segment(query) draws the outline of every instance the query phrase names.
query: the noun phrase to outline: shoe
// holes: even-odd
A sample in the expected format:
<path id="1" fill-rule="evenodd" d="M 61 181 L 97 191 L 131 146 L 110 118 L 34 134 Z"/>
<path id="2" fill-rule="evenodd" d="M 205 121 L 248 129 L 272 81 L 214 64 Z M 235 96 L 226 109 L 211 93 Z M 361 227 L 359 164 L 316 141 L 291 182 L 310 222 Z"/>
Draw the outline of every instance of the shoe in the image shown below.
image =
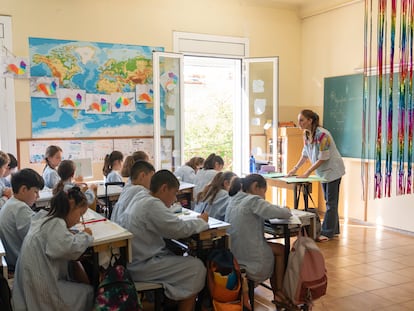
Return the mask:
<path id="1" fill-rule="evenodd" d="M 272 303 L 276 305 L 276 310 L 281 310 L 283 309 L 287 311 L 298 311 L 301 309 L 291 301 L 288 297 L 284 295 L 282 291 L 278 290 L 276 294 L 274 300 L 272 300 Z"/>
<path id="2" fill-rule="evenodd" d="M 318 242 L 326 242 L 330 240 L 331 239 L 326 236 L 322 235 L 321 235 L 315 240 Z"/>

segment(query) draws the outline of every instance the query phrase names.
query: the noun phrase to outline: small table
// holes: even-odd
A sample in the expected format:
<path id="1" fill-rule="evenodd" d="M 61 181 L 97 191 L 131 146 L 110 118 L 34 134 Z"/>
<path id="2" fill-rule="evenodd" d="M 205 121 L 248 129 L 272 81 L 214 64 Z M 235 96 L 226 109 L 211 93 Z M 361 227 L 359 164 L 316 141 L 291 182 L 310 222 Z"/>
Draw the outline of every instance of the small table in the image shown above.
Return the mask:
<path id="1" fill-rule="evenodd" d="M 195 185 L 190 183 L 184 182 L 180 182 L 180 185 L 179 190 L 177 194 L 177 199 L 183 207 L 191 209 L 191 203 L 193 199 L 193 189 Z"/>
<path id="2" fill-rule="evenodd" d="M 269 173 L 267 174 L 263 174 L 263 177 L 265 177 L 267 184 L 270 186 L 292 190 L 294 191 L 294 209 L 298 209 L 299 200 L 301 191 L 303 194 L 304 206 L 304 210 L 307 211 L 309 206 L 309 197 L 312 190 L 312 182 L 322 182 L 326 180 L 316 175 L 312 175 L 306 178 L 299 178 L 295 176 L 288 177 L 283 173 Z"/>

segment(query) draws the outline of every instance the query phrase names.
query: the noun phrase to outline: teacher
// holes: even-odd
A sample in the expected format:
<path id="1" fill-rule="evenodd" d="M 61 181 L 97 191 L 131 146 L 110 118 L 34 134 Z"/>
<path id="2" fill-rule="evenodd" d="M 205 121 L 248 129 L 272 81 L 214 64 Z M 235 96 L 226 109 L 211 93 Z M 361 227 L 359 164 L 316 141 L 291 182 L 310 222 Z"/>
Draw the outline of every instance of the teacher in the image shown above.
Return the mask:
<path id="1" fill-rule="evenodd" d="M 326 180 L 322 184 L 326 206 L 326 211 L 322 226 L 321 234 L 317 240 L 323 242 L 327 241 L 340 233 L 338 210 L 338 202 L 341 178 L 345 173 L 345 169 L 343 161 L 330 132 L 319 125 L 319 115 L 311 110 L 306 109 L 301 111 L 298 117 L 298 125 L 304 132 L 304 145 L 301 157 L 295 166 L 288 172 L 288 176 L 295 175 L 298 169 L 309 159 L 312 165 L 306 170 L 304 174 L 297 176 L 301 178 L 308 177 L 314 170 L 317 175 Z"/>

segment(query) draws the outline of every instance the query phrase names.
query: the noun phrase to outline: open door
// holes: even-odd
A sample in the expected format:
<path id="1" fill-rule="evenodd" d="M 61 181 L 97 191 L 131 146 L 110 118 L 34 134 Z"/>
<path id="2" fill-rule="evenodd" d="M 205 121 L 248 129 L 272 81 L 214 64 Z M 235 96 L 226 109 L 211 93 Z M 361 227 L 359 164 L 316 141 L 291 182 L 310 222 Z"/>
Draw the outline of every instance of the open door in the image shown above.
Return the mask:
<path id="1" fill-rule="evenodd" d="M 183 137 L 184 129 L 182 108 L 183 80 L 183 54 L 160 52 L 153 52 L 153 74 L 154 96 L 154 166 L 156 170 L 163 169 L 174 171 L 176 167 L 181 165 L 184 153 L 183 146 Z"/>
<path id="2" fill-rule="evenodd" d="M 269 57 L 265 58 L 247 58 L 243 59 L 243 93 L 241 132 L 242 137 L 241 142 L 242 174 L 249 174 L 249 159 L 253 155 L 256 161 L 256 169 L 259 170 L 262 164 L 269 164 L 275 166 L 276 172 L 280 168 L 277 159 L 278 112 L 278 57 Z"/>

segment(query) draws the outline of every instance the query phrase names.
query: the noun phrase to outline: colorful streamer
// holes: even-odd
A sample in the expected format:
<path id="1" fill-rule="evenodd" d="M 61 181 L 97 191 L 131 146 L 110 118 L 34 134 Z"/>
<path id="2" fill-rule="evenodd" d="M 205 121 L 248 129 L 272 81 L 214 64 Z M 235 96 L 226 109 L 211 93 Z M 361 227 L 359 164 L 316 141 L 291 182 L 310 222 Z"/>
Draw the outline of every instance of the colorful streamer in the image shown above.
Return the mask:
<path id="1" fill-rule="evenodd" d="M 390 41 L 391 39 L 390 48 L 390 62 L 389 85 L 388 105 L 387 122 L 387 132 L 386 155 L 385 183 L 385 196 L 390 197 L 391 195 L 391 187 L 392 165 L 392 142 L 393 138 L 392 134 L 393 120 L 393 92 L 394 70 L 394 62 L 395 40 L 396 16 L 396 0 L 392 0 L 391 9 L 391 22 Z"/>
<path id="2" fill-rule="evenodd" d="M 381 192 L 382 184 L 381 161 L 381 152 L 382 130 L 382 112 L 383 90 L 383 71 L 384 67 L 383 60 L 384 51 L 383 47 L 384 43 L 385 13 L 387 0 L 380 0 L 379 4 L 378 23 L 378 47 L 377 60 L 378 70 L 377 93 L 377 125 L 375 153 L 375 198 L 382 198 L 382 190 Z"/>
<path id="3" fill-rule="evenodd" d="M 407 52 L 406 48 L 407 44 L 407 0 L 402 0 L 401 7 L 402 12 L 401 17 L 401 28 L 400 51 L 400 66 L 399 89 L 400 93 L 399 97 L 398 114 L 398 157 L 397 161 L 398 169 L 398 179 L 397 194 L 400 195 L 405 193 L 405 178 L 404 161 L 405 139 L 406 108 L 406 80 L 408 68 L 407 61 Z"/>
<path id="4" fill-rule="evenodd" d="M 412 0 L 410 0 L 409 9 L 410 7 L 410 12 L 408 22 L 410 50 L 409 53 L 409 76 L 408 99 L 408 135 L 407 165 L 407 170 L 406 191 L 407 195 L 412 193 L 412 173 L 413 135 L 414 116 L 413 93 L 413 42 L 414 4 Z"/>

